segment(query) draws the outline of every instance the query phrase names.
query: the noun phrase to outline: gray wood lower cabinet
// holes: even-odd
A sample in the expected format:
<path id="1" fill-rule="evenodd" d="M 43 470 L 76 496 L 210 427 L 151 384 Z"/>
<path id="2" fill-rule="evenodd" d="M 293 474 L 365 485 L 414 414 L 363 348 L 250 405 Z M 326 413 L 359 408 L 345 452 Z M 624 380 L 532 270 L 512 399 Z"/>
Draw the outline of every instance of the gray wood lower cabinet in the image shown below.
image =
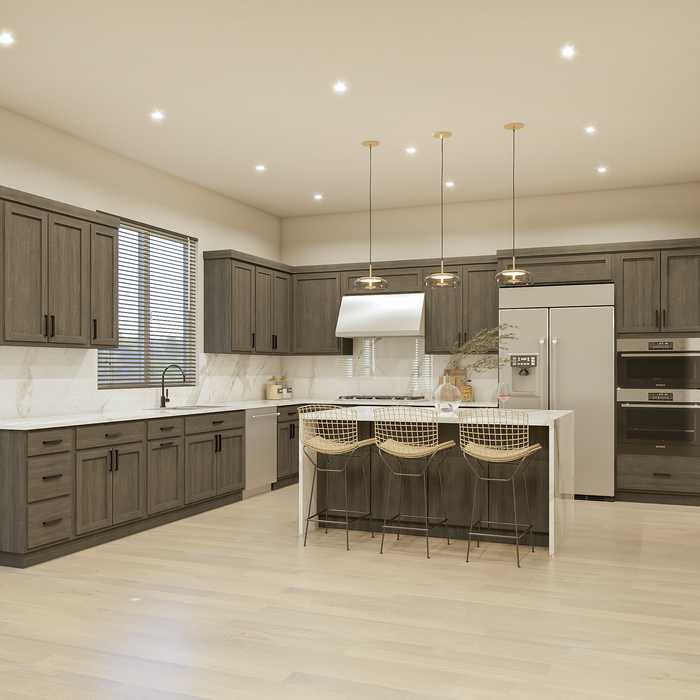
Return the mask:
<path id="1" fill-rule="evenodd" d="M 83 426 L 26 431 L 0 430 L 0 565 L 22 567 L 28 566 L 240 500 L 245 480 L 244 411 L 222 412 Z"/>
<path id="2" fill-rule="evenodd" d="M 144 517 L 146 513 L 145 498 L 145 451 L 142 442 L 80 451 L 76 451 L 76 520 L 75 527 L 76 535 L 82 535 L 93 531 Z"/>
<path id="3" fill-rule="evenodd" d="M 299 423 L 297 407 L 280 407 L 279 412 L 277 431 L 277 474 L 278 482 L 298 476 L 299 470 Z"/>

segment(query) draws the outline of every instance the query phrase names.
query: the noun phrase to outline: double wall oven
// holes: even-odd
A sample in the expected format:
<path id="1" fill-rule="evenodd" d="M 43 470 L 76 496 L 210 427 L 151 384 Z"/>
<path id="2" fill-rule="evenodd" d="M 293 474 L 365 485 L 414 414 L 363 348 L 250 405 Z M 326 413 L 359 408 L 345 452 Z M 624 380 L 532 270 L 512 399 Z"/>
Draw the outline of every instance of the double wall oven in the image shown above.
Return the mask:
<path id="1" fill-rule="evenodd" d="M 700 492 L 700 338 L 656 338 L 652 339 L 620 339 L 617 346 L 617 490 L 671 492 L 684 494 Z"/>

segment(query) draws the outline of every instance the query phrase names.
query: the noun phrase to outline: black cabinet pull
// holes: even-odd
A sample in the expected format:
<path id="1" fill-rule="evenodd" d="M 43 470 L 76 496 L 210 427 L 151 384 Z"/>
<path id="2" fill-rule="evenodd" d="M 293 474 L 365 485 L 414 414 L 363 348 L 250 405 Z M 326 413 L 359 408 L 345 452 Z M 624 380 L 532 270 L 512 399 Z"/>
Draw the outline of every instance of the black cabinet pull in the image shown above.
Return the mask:
<path id="1" fill-rule="evenodd" d="M 662 327 L 665 328 L 667 324 L 666 323 L 666 309 L 664 309 L 662 313 Z"/>
<path id="2" fill-rule="evenodd" d="M 273 335 L 273 349 L 275 349 L 275 351 L 278 347 L 277 340 L 277 334 Z"/>
<path id="3" fill-rule="evenodd" d="M 120 432 L 116 432 L 118 433 L 111 433 L 105 434 L 105 436 L 106 438 L 117 437 L 121 436 L 123 434 Z"/>
<path id="4" fill-rule="evenodd" d="M 162 431 L 166 431 L 173 430 L 174 428 L 174 426 L 167 426 L 163 427 L 160 427 L 161 432 Z"/>
<path id="5" fill-rule="evenodd" d="M 97 319 L 93 319 L 93 339 L 97 339 Z"/>
<path id="6" fill-rule="evenodd" d="M 51 337 L 55 337 L 55 317 L 53 314 L 51 317 Z"/>
<path id="7" fill-rule="evenodd" d="M 174 444 L 174 441 L 169 441 L 171 442 L 160 443 L 160 447 L 170 446 Z"/>
<path id="8" fill-rule="evenodd" d="M 44 315 L 44 336 L 48 337 L 49 331 L 48 332 L 49 323 L 48 319 L 49 319 L 48 315 Z"/>
<path id="9" fill-rule="evenodd" d="M 43 441 L 43 443 L 41 444 L 48 445 L 55 444 L 59 444 L 63 442 L 63 439 L 57 439 L 53 440 Z"/>
<path id="10" fill-rule="evenodd" d="M 653 473 L 653 476 L 656 477 L 666 478 L 670 478 L 673 476 L 669 473 Z"/>
<path id="11" fill-rule="evenodd" d="M 117 450 L 115 450 L 115 466 L 114 471 L 117 471 L 119 467 L 119 451 Z"/>
<path id="12" fill-rule="evenodd" d="M 42 477 L 42 478 L 44 481 L 57 479 L 62 477 L 64 475 L 61 473 L 59 474 L 58 474 L 47 476 Z"/>
<path id="13" fill-rule="evenodd" d="M 290 439 L 293 439 L 294 437 L 294 429 L 295 427 L 293 423 L 291 423 L 290 426 Z"/>
<path id="14" fill-rule="evenodd" d="M 655 327 L 659 328 L 659 311 L 660 310 L 656 309 L 655 314 Z"/>
<path id="15" fill-rule="evenodd" d="M 252 333 L 252 346 L 254 349 L 255 345 L 255 333 Z"/>
<path id="16" fill-rule="evenodd" d="M 48 521 L 43 521 L 43 526 L 49 526 L 54 525 L 59 523 L 64 519 L 61 517 Z"/>
<path id="17" fill-rule="evenodd" d="M 212 421 L 212 424 L 215 425 L 221 424 L 224 423 L 224 420 L 218 420 L 216 421 Z"/>
<path id="18" fill-rule="evenodd" d="M 112 472 L 113 470 L 113 452 L 111 449 L 109 452 L 109 472 Z"/>

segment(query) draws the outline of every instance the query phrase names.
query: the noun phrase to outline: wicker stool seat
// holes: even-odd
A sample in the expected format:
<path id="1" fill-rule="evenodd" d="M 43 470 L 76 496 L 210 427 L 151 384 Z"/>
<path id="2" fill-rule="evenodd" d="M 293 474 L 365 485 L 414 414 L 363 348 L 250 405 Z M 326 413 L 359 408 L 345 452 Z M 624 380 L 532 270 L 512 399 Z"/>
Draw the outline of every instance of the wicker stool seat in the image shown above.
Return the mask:
<path id="1" fill-rule="evenodd" d="M 379 454 L 389 470 L 389 482 L 387 490 L 380 553 L 383 553 L 384 536 L 387 531 L 396 531 L 398 540 L 402 531 L 414 533 L 425 532 L 427 557 L 429 558 L 429 534 L 432 529 L 444 524 L 448 545 L 449 539 L 444 493 L 440 471 L 440 466 L 449 449 L 455 445 L 454 441 L 438 442 L 438 428 L 437 411 L 415 407 L 393 406 L 374 410 L 375 438 Z M 424 514 L 402 514 L 403 482 L 404 478 L 421 480 L 423 486 Z M 435 466 L 439 482 L 443 505 L 443 516 L 430 516 L 428 505 L 428 470 L 431 465 Z M 398 513 L 389 519 L 388 512 L 393 476 L 398 478 L 399 500 Z M 424 462 L 411 469 L 409 465 L 412 459 Z"/>
<path id="2" fill-rule="evenodd" d="M 459 412 L 460 446 L 465 459 L 476 476 L 470 521 L 466 562 L 468 562 L 472 535 L 477 538 L 477 548 L 481 537 L 494 537 L 514 540 L 516 547 L 516 565 L 520 568 L 519 541 L 525 534 L 530 533 L 531 548 L 534 553 L 534 546 L 525 471 L 531 462 L 535 453 L 542 448 L 539 444 L 529 445 L 529 418 L 527 413 L 503 409 L 487 408 L 464 409 Z M 510 523 L 482 519 L 482 499 L 479 498 L 479 518 L 474 522 L 478 494 L 482 488 L 483 483 L 511 483 L 514 521 Z M 515 478 L 521 474 L 529 523 L 518 523 Z M 513 468 L 508 476 L 492 476 L 488 467 L 489 463 L 511 464 Z M 483 532 L 482 525 L 513 529 L 514 534 Z"/>
<path id="3" fill-rule="evenodd" d="M 330 405 L 317 404 L 304 406 L 298 409 L 300 421 L 300 438 L 304 452 L 314 466 L 311 490 L 312 495 L 318 473 L 342 473 L 344 478 L 345 509 L 329 509 L 329 479 L 326 480 L 326 506 L 313 514 L 311 512 L 313 499 L 310 495 L 304 538 L 304 547 L 307 540 L 309 523 L 313 522 L 326 525 L 326 533 L 329 525 L 345 524 L 346 533 L 346 546 L 349 551 L 349 525 L 365 518 L 369 518 L 371 535 L 374 537 L 369 488 L 365 464 L 369 450 L 364 455 L 356 454 L 358 450 L 375 444 L 374 438 L 358 441 L 357 416 L 355 409 Z M 352 511 L 348 509 L 347 467 L 352 458 L 360 459 L 367 503 L 367 511 Z M 330 462 L 333 456 L 346 458 L 334 463 Z M 322 456 L 323 460 L 313 458 L 312 452 Z"/>

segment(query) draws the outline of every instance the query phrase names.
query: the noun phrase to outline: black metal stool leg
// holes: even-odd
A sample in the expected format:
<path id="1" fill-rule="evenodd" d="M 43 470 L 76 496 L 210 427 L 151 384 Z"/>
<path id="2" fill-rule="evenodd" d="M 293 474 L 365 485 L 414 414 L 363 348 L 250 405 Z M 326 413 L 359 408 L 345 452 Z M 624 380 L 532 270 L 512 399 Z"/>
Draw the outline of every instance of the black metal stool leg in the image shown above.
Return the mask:
<path id="1" fill-rule="evenodd" d="M 530 531 L 531 547 L 533 553 L 534 551 L 534 547 L 533 532 L 532 521 L 530 513 L 529 502 L 526 480 L 525 479 L 525 472 L 523 471 L 522 473 L 524 490 L 525 494 L 526 504 L 528 516 L 528 520 L 527 521 L 530 526 Z"/>
<path id="2" fill-rule="evenodd" d="M 312 483 L 309 498 L 309 504 L 306 523 L 304 541 L 303 546 L 306 546 L 306 544 L 308 533 L 309 523 L 311 516 L 311 512 L 313 500 L 313 492 L 316 479 L 317 467 L 314 463 L 314 471 L 312 479 Z"/>
<path id="3" fill-rule="evenodd" d="M 363 459 L 362 464 L 363 473 L 363 477 L 366 495 L 367 501 L 367 508 L 369 515 L 371 537 L 374 538 L 373 522 L 372 515 L 371 502 L 370 489 L 368 485 L 365 463 L 366 459 Z M 371 470 L 371 464 L 370 467 Z"/>
<path id="4" fill-rule="evenodd" d="M 383 547 L 386 524 L 387 520 L 388 508 L 392 482 L 393 472 L 389 471 L 389 482 L 387 490 L 386 503 L 385 507 L 384 520 L 382 531 L 382 539 L 380 549 L 380 554 L 384 553 L 383 552 Z"/>
<path id="5" fill-rule="evenodd" d="M 515 482 L 514 474 L 511 480 L 513 499 L 514 522 L 515 536 L 516 555 L 517 561 L 517 565 L 520 569 L 519 548 L 518 525 Z"/>
<path id="6" fill-rule="evenodd" d="M 425 515 L 425 526 L 426 544 L 427 558 L 430 559 L 429 548 L 429 527 L 428 504 L 427 474 L 427 467 L 423 475 L 423 489 L 424 493 Z"/>

